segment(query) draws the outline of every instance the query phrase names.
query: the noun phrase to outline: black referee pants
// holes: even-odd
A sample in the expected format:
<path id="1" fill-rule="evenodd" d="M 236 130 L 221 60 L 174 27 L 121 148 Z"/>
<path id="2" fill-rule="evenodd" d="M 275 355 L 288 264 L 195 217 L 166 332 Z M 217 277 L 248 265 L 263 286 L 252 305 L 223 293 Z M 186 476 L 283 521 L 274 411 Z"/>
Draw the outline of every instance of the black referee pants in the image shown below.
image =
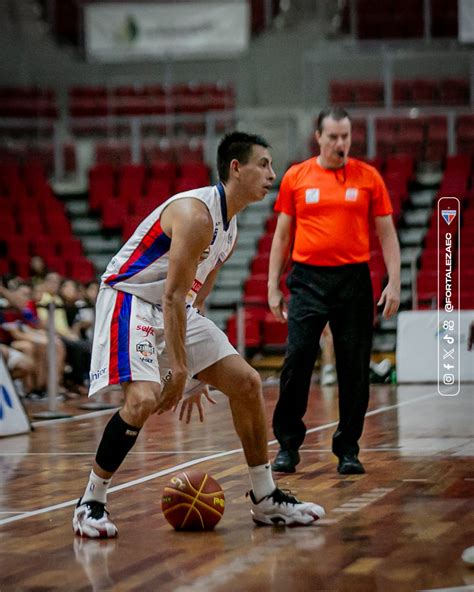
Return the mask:
<path id="1" fill-rule="evenodd" d="M 273 415 L 273 429 L 282 449 L 298 450 L 304 441 L 306 430 L 303 420 L 307 407 L 311 377 L 318 352 L 321 334 L 328 320 L 333 335 L 339 391 L 339 423 L 333 437 L 332 449 L 335 455 L 359 452 L 358 441 L 361 435 L 369 398 L 369 369 L 372 340 L 373 316 L 373 295 L 369 269 L 367 263 L 346 265 L 335 267 L 317 266 L 295 263 L 287 281 L 291 295 L 288 314 L 288 346 L 280 381 L 280 395 Z"/>

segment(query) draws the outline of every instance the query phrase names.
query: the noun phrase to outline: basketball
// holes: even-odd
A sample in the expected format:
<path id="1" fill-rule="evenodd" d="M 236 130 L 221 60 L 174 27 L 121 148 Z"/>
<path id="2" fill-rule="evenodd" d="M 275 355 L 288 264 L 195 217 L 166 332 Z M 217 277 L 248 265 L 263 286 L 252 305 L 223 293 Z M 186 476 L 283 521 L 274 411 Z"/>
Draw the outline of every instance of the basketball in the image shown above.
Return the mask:
<path id="1" fill-rule="evenodd" d="M 162 498 L 162 508 L 165 518 L 176 530 L 185 531 L 203 531 L 212 530 L 221 519 L 225 509 L 225 498 L 223 490 L 218 482 L 205 472 L 196 469 L 182 472 L 173 476 L 168 485 L 164 488 Z"/>

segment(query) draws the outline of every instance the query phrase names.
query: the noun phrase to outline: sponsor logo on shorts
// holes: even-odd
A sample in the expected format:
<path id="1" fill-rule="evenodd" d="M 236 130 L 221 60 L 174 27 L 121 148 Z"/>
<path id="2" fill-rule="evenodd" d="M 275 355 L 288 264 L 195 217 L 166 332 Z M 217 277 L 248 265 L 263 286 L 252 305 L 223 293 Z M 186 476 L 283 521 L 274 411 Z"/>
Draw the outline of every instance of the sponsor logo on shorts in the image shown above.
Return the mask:
<path id="1" fill-rule="evenodd" d="M 150 364 L 154 362 L 152 357 L 155 352 L 155 348 L 149 340 L 145 339 L 140 342 L 136 345 L 136 350 L 140 355 L 140 361 Z"/>
<path id="2" fill-rule="evenodd" d="M 93 382 L 99 380 L 107 371 L 108 370 L 107 367 L 104 367 L 95 372 L 90 371 L 90 382 Z"/>
<path id="3" fill-rule="evenodd" d="M 148 338 L 149 335 L 154 336 L 154 331 L 153 327 L 145 325 L 137 325 L 136 330 L 139 331 L 144 332 Z"/>

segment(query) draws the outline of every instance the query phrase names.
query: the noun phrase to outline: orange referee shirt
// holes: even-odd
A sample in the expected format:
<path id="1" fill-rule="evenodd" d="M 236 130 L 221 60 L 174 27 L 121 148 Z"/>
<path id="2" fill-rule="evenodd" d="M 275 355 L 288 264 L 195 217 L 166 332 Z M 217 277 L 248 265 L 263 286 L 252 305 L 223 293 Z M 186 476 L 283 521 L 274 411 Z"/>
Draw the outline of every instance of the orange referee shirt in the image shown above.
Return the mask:
<path id="1" fill-rule="evenodd" d="M 393 211 L 388 193 L 382 178 L 375 168 L 361 161 L 350 158 L 344 167 L 336 170 L 322 168 L 317 162 L 316 156 L 291 167 L 283 177 L 274 210 L 294 217 L 296 223 L 295 238 L 292 255 L 294 261 L 313 265 L 332 266 L 364 262 L 370 260 L 369 233 L 369 217 L 390 215 Z"/>

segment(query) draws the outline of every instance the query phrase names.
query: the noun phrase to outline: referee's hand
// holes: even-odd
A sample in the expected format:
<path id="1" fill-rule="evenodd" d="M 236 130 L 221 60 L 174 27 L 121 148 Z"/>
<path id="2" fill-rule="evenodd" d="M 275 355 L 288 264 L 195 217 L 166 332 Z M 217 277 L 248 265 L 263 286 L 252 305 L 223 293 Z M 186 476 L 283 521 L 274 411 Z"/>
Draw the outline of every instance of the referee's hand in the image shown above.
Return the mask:
<path id="1" fill-rule="evenodd" d="M 269 307 L 274 316 L 279 322 L 283 323 L 287 322 L 288 315 L 287 310 L 287 305 L 284 298 L 283 293 L 278 288 L 273 290 L 269 290 L 268 295 L 268 301 Z"/>
<path id="2" fill-rule="evenodd" d="M 393 316 L 398 310 L 400 302 L 400 289 L 395 287 L 388 283 L 382 293 L 377 305 L 380 306 L 384 305 L 383 313 L 383 317 L 387 319 Z"/>

